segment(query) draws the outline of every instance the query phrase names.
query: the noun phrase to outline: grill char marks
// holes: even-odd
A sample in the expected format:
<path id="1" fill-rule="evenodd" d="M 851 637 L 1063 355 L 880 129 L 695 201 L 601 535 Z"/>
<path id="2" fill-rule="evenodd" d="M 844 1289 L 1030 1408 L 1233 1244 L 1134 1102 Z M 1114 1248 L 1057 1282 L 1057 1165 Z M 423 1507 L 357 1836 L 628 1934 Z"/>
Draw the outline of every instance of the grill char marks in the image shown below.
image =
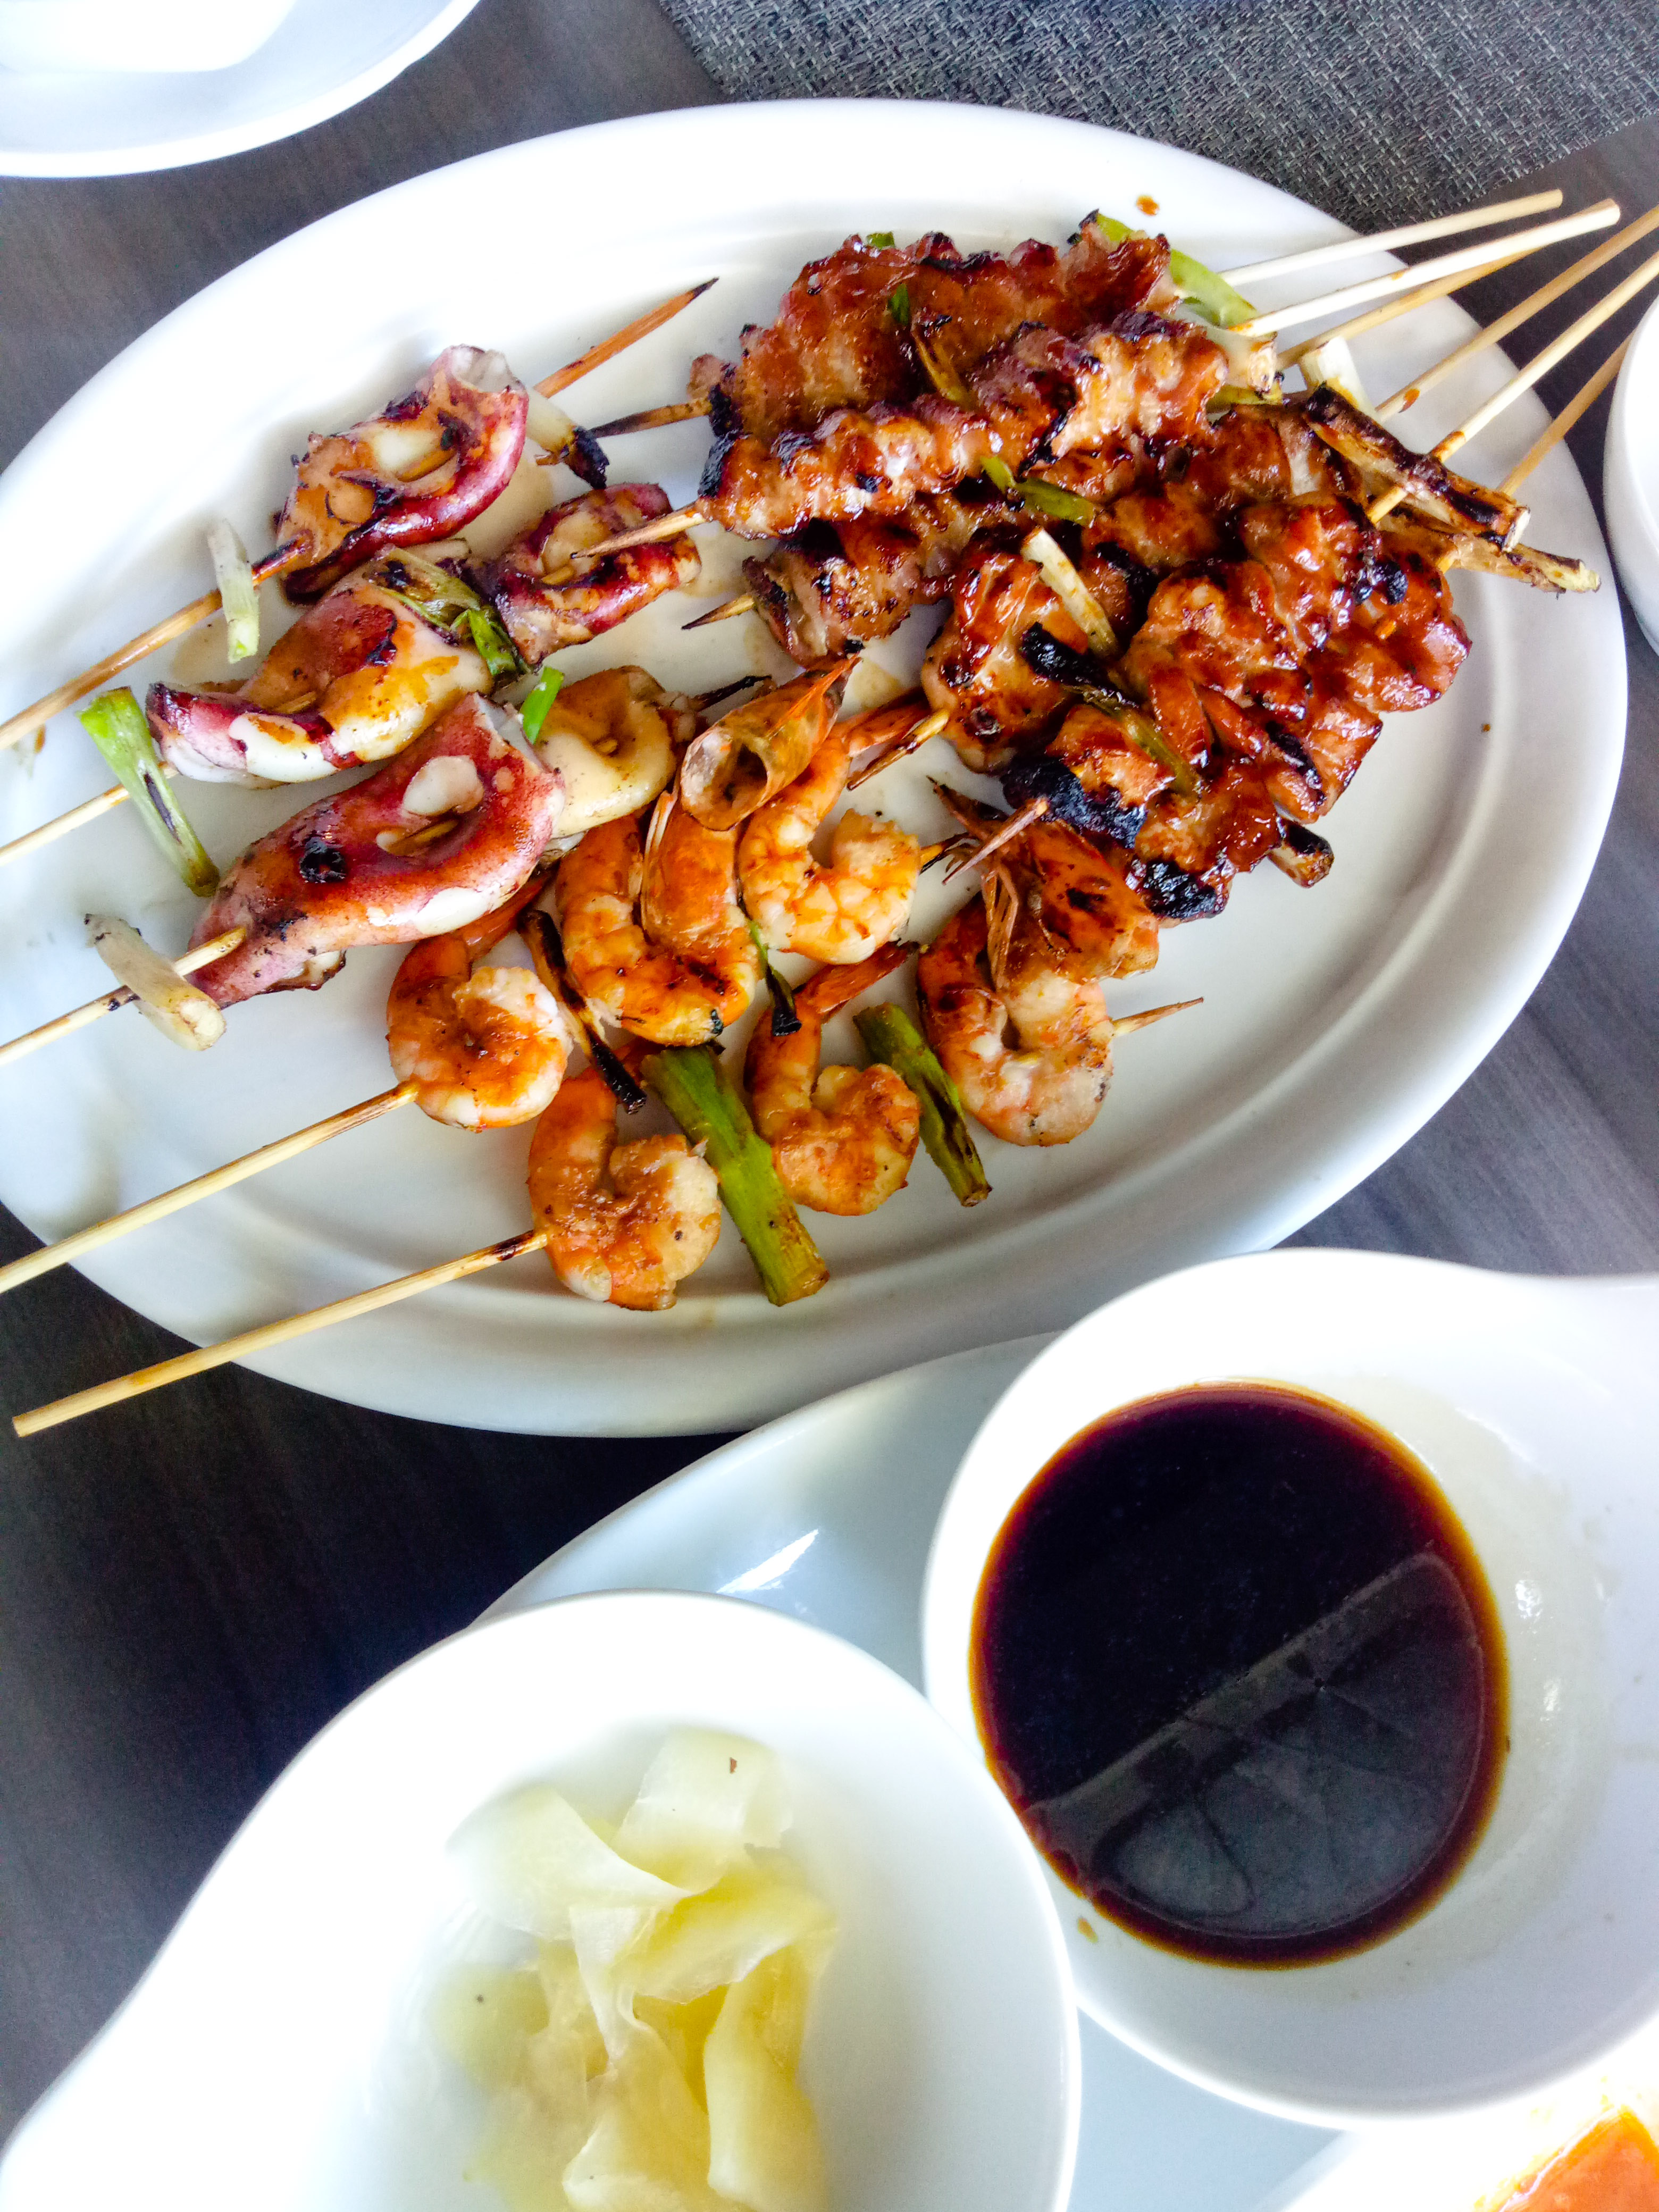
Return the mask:
<path id="1" fill-rule="evenodd" d="M 944 234 L 930 234 L 910 246 L 876 248 L 857 237 L 802 270 L 770 325 L 744 330 L 739 361 L 729 364 L 707 355 L 693 364 L 690 392 L 710 399 L 717 437 L 747 435 L 767 446 L 786 432 L 808 432 L 836 408 L 866 410 L 881 402 L 904 403 L 932 388 L 890 308 L 894 292 L 904 287 L 913 322 L 931 331 L 948 326 L 950 356 L 960 374 L 971 370 L 1027 323 L 1040 323 L 1070 337 L 1126 311 L 1172 299 L 1164 240 L 1136 236 L 1114 247 L 1089 223 L 1068 249 L 1029 240 L 1009 255 L 961 253 Z"/>

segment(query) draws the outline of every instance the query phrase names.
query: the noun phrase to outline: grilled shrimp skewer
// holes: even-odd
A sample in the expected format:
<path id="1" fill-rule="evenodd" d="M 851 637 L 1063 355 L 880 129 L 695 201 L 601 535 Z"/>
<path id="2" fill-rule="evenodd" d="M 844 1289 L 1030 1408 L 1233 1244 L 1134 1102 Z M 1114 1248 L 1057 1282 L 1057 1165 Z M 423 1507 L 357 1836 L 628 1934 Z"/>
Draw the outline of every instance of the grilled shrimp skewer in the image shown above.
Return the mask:
<path id="1" fill-rule="evenodd" d="M 866 1069 L 819 1065 L 823 1022 L 907 961 L 911 947 L 890 944 L 857 964 L 823 968 L 793 995 L 799 1026 L 782 1038 L 763 1019 L 751 1032 L 744 1073 L 756 1126 L 772 1149 L 779 1176 L 796 1204 L 843 1217 L 872 1212 L 904 1184 L 919 1142 L 921 1109 L 916 1096 L 893 1068 L 879 1062 Z"/>

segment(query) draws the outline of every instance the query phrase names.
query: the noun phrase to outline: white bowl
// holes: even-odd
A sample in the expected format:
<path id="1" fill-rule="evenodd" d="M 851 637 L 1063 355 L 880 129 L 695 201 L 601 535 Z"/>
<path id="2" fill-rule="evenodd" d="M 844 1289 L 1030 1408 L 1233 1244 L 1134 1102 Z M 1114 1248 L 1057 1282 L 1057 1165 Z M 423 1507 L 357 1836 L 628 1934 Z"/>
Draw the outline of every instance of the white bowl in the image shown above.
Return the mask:
<path id="1" fill-rule="evenodd" d="M 571 1599 L 477 1628 L 415 1661 L 360 1699 L 301 1755 L 249 1818 L 122 2012 L 23 2124 L 0 2168 L 4 2212 L 83 2212 L 118 2202 L 131 2212 L 216 2212 L 229 2198 L 255 2212 L 487 2212 L 491 2200 L 461 2179 L 483 2106 L 437 2051 L 427 2024 L 432 1989 L 476 1940 L 444 1845 L 471 1811 L 524 1781 L 551 1778 L 594 1809 L 619 1813 L 670 1725 L 713 1725 L 752 1737 L 781 1754 L 796 1818 L 787 1844 L 838 1915 L 842 1932 L 816 2004 L 802 2067 L 823 2127 L 836 2212 L 1060 2212 L 1069 2191 L 1079 2116 L 1078 2024 L 1055 1917 L 1016 1820 L 978 1765 L 910 1686 L 856 1648 L 757 1606 L 693 1595 L 635 1591 Z"/>
<path id="2" fill-rule="evenodd" d="M 1608 535 L 1620 580 L 1649 643 L 1659 652 L 1659 304 L 1654 305 L 1638 327 L 1617 380 L 1605 447 L 1603 486 Z"/>
<path id="3" fill-rule="evenodd" d="M 75 72 L 115 71 L 138 73 L 206 72 L 233 67 L 246 59 L 270 39 L 294 7 L 295 0 L 0 0 L 0 64 L 14 70 Z"/>
<path id="4" fill-rule="evenodd" d="M 1067 1934 L 1080 2003 L 1139 2051 L 1204 2086 L 1291 2117 L 1340 2125 L 1491 2103 L 1595 2060 L 1659 2008 L 1659 1279 L 1605 1283 L 1522 1279 L 1386 1255 L 1307 1250 L 1227 1261 L 1164 1279 L 1090 1316 L 1032 1364 L 986 1419 L 947 1494 L 923 1586 L 923 1645 L 927 1692 L 966 1741 L 978 1743 L 967 1667 L 972 1607 L 992 1542 L 1028 1482 L 1077 1431 L 1119 1405 L 1206 1380 L 1273 1378 L 1345 1401 L 1396 1435 L 1430 1467 L 1474 1546 L 1496 1597 L 1510 1664 L 1511 1743 L 1492 1818 L 1465 1868 L 1431 1910 L 1373 1948 L 1328 1964 L 1267 1970 L 1207 1965 L 1164 1951 L 1104 1920 L 1043 1864 Z"/>

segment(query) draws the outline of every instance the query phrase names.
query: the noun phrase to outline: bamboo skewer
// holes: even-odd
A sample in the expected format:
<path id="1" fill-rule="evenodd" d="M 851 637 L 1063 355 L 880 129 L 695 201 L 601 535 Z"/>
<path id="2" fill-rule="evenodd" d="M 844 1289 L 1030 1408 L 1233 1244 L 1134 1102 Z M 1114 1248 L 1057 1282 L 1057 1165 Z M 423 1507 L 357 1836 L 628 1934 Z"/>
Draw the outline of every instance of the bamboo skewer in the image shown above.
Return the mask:
<path id="1" fill-rule="evenodd" d="M 387 1114 L 415 1097 L 418 1085 L 412 1079 L 261 1147 L 161 1194 L 31 1253 L 0 1269 L 0 1295 L 57 1267 L 76 1261 L 87 1253 L 240 1182 Z"/>
<path id="2" fill-rule="evenodd" d="M 136 1002 L 136 994 L 126 986 L 118 986 L 97 998 L 0 1046 L 0 1067 L 79 1030 L 122 1007 Z M 187 975 L 234 950 L 246 937 L 246 925 L 240 925 L 186 953 L 173 964 L 179 975 Z"/>
<path id="3" fill-rule="evenodd" d="M 1494 225 L 1506 220 L 1547 211 L 1562 204 L 1563 192 L 1556 188 L 1511 200 L 1273 258 L 1221 272 L 1225 281 L 1237 288 L 1291 270 L 1328 265 L 1369 254 Z"/>
<path id="4" fill-rule="evenodd" d="M 1503 256 L 1469 270 L 1452 273 L 1414 291 L 1388 300 L 1311 338 L 1278 351 L 1278 362 L 1281 369 L 1298 366 L 1310 352 L 1339 340 L 1348 343 L 1419 307 L 1462 289 L 1525 257 L 1525 248 L 1520 252 Z"/>
<path id="5" fill-rule="evenodd" d="M 216 1345 L 205 1346 L 82 1391 L 14 1418 L 12 1426 L 21 1438 L 51 1427 L 365 1314 L 544 1248 L 550 1231 L 540 1229 L 524 1232 L 454 1259 L 283 1320 L 258 1327 Z"/>
<path id="6" fill-rule="evenodd" d="M 682 625 L 683 630 L 690 631 L 731 619 L 756 610 L 758 602 L 753 593 L 745 592 L 729 599 L 708 612 Z M 3 859 L 3 850 L 0 848 L 0 859 Z"/>
<path id="7" fill-rule="evenodd" d="M 1375 300 L 1415 290 L 1436 278 L 1476 268 L 1494 259 L 1494 241 L 1487 241 L 1290 306 L 1267 311 L 1234 327 L 1238 338 L 1262 337 L 1298 323 L 1314 320 Z M 1518 258 L 1519 250 L 1531 252 L 1616 222 L 1620 211 L 1616 201 L 1607 199 L 1567 217 L 1509 235 L 1502 243 L 1504 258 Z"/>
<path id="8" fill-rule="evenodd" d="M 1632 340 L 1627 337 L 1547 427 L 1499 488 L 1504 493 L 1511 496 L 1551 450 L 1560 442 L 1616 377 Z"/>
<path id="9" fill-rule="evenodd" d="M 1652 255 L 1599 302 L 1541 350 L 1461 424 L 1431 448 L 1434 458 L 1444 461 L 1467 444 L 1591 333 L 1659 276 L 1659 255 Z M 1407 487 L 1396 484 L 1371 501 L 1367 509 L 1368 519 L 1376 522 L 1408 496 Z"/>
<path id="10" fill-rule="evenodd" d="M 219 610 L 222 600 L 216 588 L 187 605 L 0 725 L 0 748 L 15 744 L 40 731 L 53 716 L 128 667 L 189 631 Z M 717 282 L 710 278 L 659 305 L 541 381 L 535 389 L 550 398 L 668 321 Z M 283 573 L 301 559 L 304 548 L 292 543 L 277 547 L 252 566 L 256 585 Z"/>
<path id="11" fill-rule="evenodd" d="M 0 847 L 0 867 L 27 857 L 33 853 L 125 803 L 131 795 L 125 786 L 118 784 Z M 161 772 L 170 778 L 177 773 L 171 765 L 163 762 Z"/>
<path id="12" fill-rule="evenodd" d="M 552 398 L 586 374 L 662 326 L 708 291 L 718 279 L 711 278 L 695 285 L 644 313 L 538 383 L 536 388 L 544 397 Z"/>
<path id="13" fill-rule="evenodd" d="M 1511 331 L 1659 227 L 1659 207 L 1656 207 L 1532 294 L 1371 410 L 1374 418 L 1383 421 L 1414 404 L 1423 394 L 1483 351 L 1503 341 Z"/>
<path id="14" fill-rule="evenodd" d="M 712 411 L 710 402 L 705 398 L 661 405 L 621 416 L 603 424 L 593 426 L 591 434 L 597 439 L 612 438 L 707 416 Z"/>
<path id="15" fill-rule="evenodd" d="M 222 600 L 216 587 L 143 632 L 0 725 L 0 749 L 13 745 L 38 732 L 54 716 L 136 662 L 185 634 L 218 611 Z M 293 544 L 277 547 L 252 567 L 256 585 L 284 572 L 299 560 L 301 549 Z"/>

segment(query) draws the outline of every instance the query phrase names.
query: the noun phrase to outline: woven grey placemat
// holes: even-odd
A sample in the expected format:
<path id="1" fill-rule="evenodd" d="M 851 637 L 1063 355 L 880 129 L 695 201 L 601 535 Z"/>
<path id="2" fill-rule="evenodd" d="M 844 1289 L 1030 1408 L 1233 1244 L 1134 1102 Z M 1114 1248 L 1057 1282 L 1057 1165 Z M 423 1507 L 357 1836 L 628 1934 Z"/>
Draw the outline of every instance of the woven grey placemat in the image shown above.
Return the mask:
<path id="1" fill-rule="evenodd" d="M 1017 107 L 1114 125 L 1224 161 L 1270 180 L 1364 228 L 1464 205 L 1659 108 L 1659 6 L 1652 0 L 661 0 L 708 70 L 730 96 L 750 99 L 840 94 L 946 99 Z"/>

